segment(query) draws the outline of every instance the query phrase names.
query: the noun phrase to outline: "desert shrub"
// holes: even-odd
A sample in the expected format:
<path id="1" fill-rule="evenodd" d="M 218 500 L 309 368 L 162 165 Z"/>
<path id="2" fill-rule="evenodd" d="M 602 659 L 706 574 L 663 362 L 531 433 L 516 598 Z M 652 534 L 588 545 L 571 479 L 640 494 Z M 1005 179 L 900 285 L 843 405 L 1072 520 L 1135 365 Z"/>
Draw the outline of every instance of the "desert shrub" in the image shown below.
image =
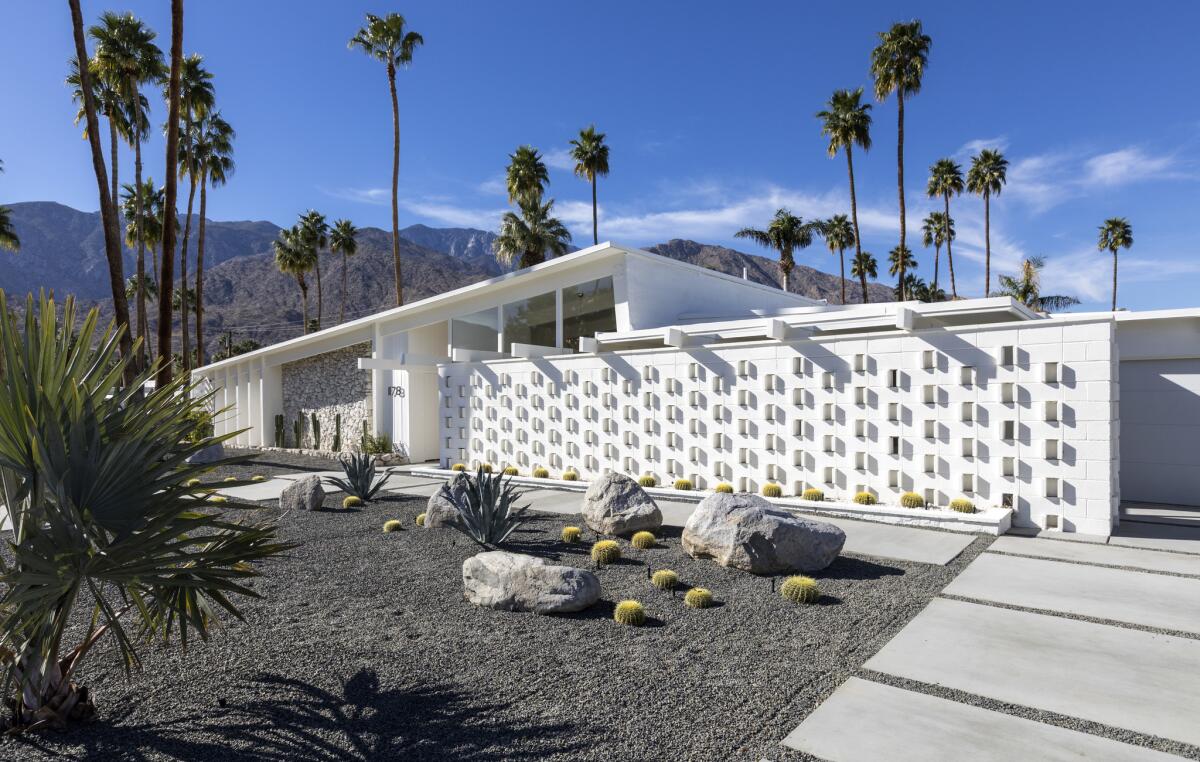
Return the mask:
<path id="1" fill-rule="evenodd" d="M 421 513 L 416 516 L 415 522 L 417 526 L 424 526 L 426 521 L 427 513 Z"/>
<path id="2" fill-rule="evenodd" d="M 382 488 L 391 474 L 391 469 L 377 476 L 373 456 L 365 453 L 346 453 L 338 459 L 344 471 L 345 478 L 333 477 L 325 477 L 325 482 L 349 495 L 354 496 L 365 502 L 371 501 Z"/>
<path id="3" fill-rule="evenodd" d="M 451 466 L 451 470 L 457 472 L 465 472 L 467 469 L 466 465 L 462 463 L 456 463 Z"/>
<path id="4" fill-rule="evenodd" d="M 652 532 L 646 531 L 639 531 L 632 535 L 631 539 L 631 543 L 635 548 L 642 549 L 648 549 L 653 547 L 656 542 L 656 537 Z"/>
<path id="5" fill-rule="evenodd" d="M 367 454 L 376 455 L 389 454 L 393 453 L 395 449 L 389 435 L 385 434 L 381 434 L 376 436 L 367 435 L 363 437 L 362 450 Z"/>
<path id="6" fill-rule="evenodd" d="M 632 600 L 623 600 L 618 603 L 614 610 L 614 620 L 620 624 L 632 626 L 640 626 L 644 625 L 646 618 L 644 607 L 639 602 Z"/>
<path id="7" fill-rule="evenodd" d="M 861 505 L 875 505 L 878 501 L 874 494 L 866 491 L 862 491 L 855 494 L 852 501 Z"/>
<path id="8" fill-rule="evenodd" d="M 384 523 L 383 528 L 383 532 L 388 533 L 397 532 L 402 530 L 402 522 L 394 519 Z M 417 518 L 421 519 L 425 515 L 423 514 Z"/>
<path id="9" fill-rule="evenodd" d="M 563 542 L 572 543 L 579 542 L 582 536 L 582 532 L 580 528 L 575 526 L 565 526 L 561 532 L 561 538 Z"/>
<path id="10" fill-rule="evenodd" d="M 693 483 L 688 479 L 685 478 L 675 479 L 673 486 L 675 490 L 686 491 L 693 491 Z"/>
<path id="11" fill-rule="evenodd" d="M 952 499 L 949 507 L 953 511 L 964 513 L 976 513 L 976 507 L 972 501 L 964 497 Z"/>
<path id="12" fill-rule="evenodd" d="M 251 481 L 256 482 L 260 482 L 265 481 L 266 477 L 260 474 L 256 474 L 251 477 Z"/>
<path id="13" fill-rule="evenodd" d="M 782 488 L 779 484 L 773 483 L 768 483 L 763 485 L 761 492 L 764 497 L 771 498 L 781 498 L 783 493 Z"/>
<path id="14" fill-rule="evenodd" d="M 363 506 L 363 499 L 353 495 L 347 495 L 342 501 L 342 505 L 343 509 L 347 509 L 359 507 Z"/>
<path id="15" fill-rule="evenodd" d="M 451 525 L 485 548 L 504 542 L 515 530 L 527 520 L 526 506 L 518 508 L 515 502 L 523 495 L 515 489 L 510 480 L 505 481 L 503 475 L 485 473 L 481 466 L 474 477 L 468 476 L 464 483 L 460 480 L 453 489 L 447 484 L 442 485 L 439 495 L 457 509 L 458 519 Z"/>
<path id="16" fill-rule="evenodd" d="M 549 478 L 549 473 L 548 469 L 539 466 L 532 469 L 532 476 L 535 478 Z"/>
<path id="17" fill-rule="evenodd" d="M 820 596 L 818 584 L 814 579 L 804 576 L 793 576 L 787 578 L 783 583 L 780 591 L 783 598 L 794 603 L 812 603 L 818 600 Z"/>
<path id="18" fill-rule="evenodd" d="M 610 564 L 615 562 L 620 559 L 621 555 L 620 547 L 616 541 L 612 540 L 602 540 L 597 542 L 592 546 L 591 553 L 591 557 L 594 562 L 598 564 Z"/>
<path id="19" fill-rule="evenodd" d="M 817 488 L 808 488 L 803 491 L 802 496 L 804 500 L 820 502 L 825 500 L 823 491 Z"/>
<path id="20" fill-rule="evenodd" d="M 685 604 L 691 608 L 702 609 L 711 607 L 713 603 L 713 596 L 710 590 L 700 587 L 693 587 L 686 592 L 684 599 Z"/>
<path id="21" fill-rule="evenodd" d="M 721 482 L 716 485 L 714 491 L 718 493 L 732 494 L 734 491 L 733 487 L 729 483 Z"/>
<path id="22" fill-rule="evenodd" d="M 923 496 L 917 493 L 909 491 L 902 494 L 899 500 L 900 506 L 907 508 L 922 508 L 926 507 L 926 502 Z"/>
<path id="23" fill-rule="evenodd" d="M 507 476 L 515 476 L 519 475 L 519 469 L 514 466 L 508 466 L 503 469 L 503 474 Z"/>
<path id="24" fill-rule="evenodd" d="M 661 590 L 673 590 L 678 586 L 679 580 L 677 573 L 671 570 L 662 569 L 654 572 L 651 578 L 652 585 Z"/>
<path id="25" fill-rule="evenodd" d="M 644 488 L 652 488 L 657 486 L 658 482 L 657 478 L 649 474 L 638 477 L 638 484 Z"/>
<path id="26" fill-rule="evenodd" d="M 565 481 L 579 481 L 579 473 L 572 469 L 568 469 L 561 474 L 561 479 Z"/>
<path id="27" fill-rule="evenodd" d="M 191 409 L 186 415 L 191 427 L 187 434 L 187 442 L 196 443 L 211 438 L 214 434 L 213 415 L 206 407 L 198 406 Z"/>

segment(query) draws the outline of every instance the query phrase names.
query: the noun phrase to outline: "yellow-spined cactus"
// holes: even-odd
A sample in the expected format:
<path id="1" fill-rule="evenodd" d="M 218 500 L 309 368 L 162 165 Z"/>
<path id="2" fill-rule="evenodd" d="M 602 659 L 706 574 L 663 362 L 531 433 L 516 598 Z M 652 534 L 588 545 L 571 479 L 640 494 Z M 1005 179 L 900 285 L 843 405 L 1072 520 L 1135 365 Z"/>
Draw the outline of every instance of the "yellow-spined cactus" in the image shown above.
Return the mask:
<path id="1" fill-rule="evenodd" d="M 260 482 L 265 481 L 266 477 L 260 474 L 256 474 L 251 477 L 251 481 L 256 482 Z"/>
<path id="2" fill-rule="evenodd" d="M 517 467 L 513 466 L 508 466 L 503 469 L 503 474 L 507 476 L 515 476 L 519 475 L 519 471 Z"/>
<path id="3" fill-rule="evenodd" d="M 648 549 L 653 547 L 656 542 L 656 537 L 652 532 L 646 531 L 639 531 L 632 535 L 631 539 L 631 543 L 635 548 L 642 549 Z"/>
<path id="4" fill-rule="evenodd" d="M 794 603 L 812 603 L 820 599 L 820 592 L 818 584 L 814 579 L 804 576 L 793 576 L 786 578 L 781 587 L 781 594 L 783 598 Z"/>
<path id="5" fill-rule="evenodd" d="M 698 587 L 693 587 L 686 592 L 684 599 L 685 605 L 691 608 L 700 609 L 711 607 L 714 601 L 712 592 L 706 588 Z"/>
<path id="6" fill-rule="evenodd" d="M 535 478 L 549 478 L 549 471 L 545 468 L 540 466 L 536 467 L 532 470 L 532 476 Z"/>
<path id="7" fill-rule="evenodd" d="M 485 474 L 491 474 L 493 471 L 493 467 L 491 463 L 481 463 L 480 467 Z"/>
<path id="8" fill-rule="evenodd" d="M 415 521 L 416 525 L 421 527 L 425 526 L 427 514 L 425 513 L 421 513 L 417 515 Z"/>
<path id="9" fill-rule="evenodd" d="M 218 495 L 213 495 L 209 497 L 209 502 L 217 504 L 224 504 L 228 502 L 228 498 L 224 496 Z"/>
<path id="10" fill-rule="evenodd" d="M 614 620 L 620 624 L 632 626 L 641 626 L 645 624 L 646 616 L 644 607 L 638 602 L 634 600 L 623 600 L 618 603 L 614 610 Z"/>
<path id="11" fill-rule="evenodd" d="M 580 527 L 572 526 L 565 526 L 561 532 L 561 538 L 563 542 L 570 543 L 574 543 L 579 542 L 582 536 L 582 531 Z"/>
<path id="12" fill-rule="evenodd" d="M 732 494 L 734 491 L 733 486 L 730 484 L 725 482 L 721 482 L 716 485 L 714 489 L 715 493 Z"/>
<path id="13" fill-rule="evenodd" d="M 862 491 L 855 494 L 852 501 L 861 505 L 873 505 L 877 504 L 878 500 L 874 494 L 866 491 Z"/>
<path id="14" fill-rule="evenodd" d="M 761 491 L 762 497 L 773 498 L 781 498 L 783 493 L 782 488 L 778 483 L 768 483 L 763 485 Z"/>
<path id="15" fill-rule="evenodd" d="M 926 502 L 923 496 L 918 493 L 909 491 L 902 494 L 899 500 L 900 505 L 905 508 L 909 508 L 913 509 L 926 507 Z"/>
<path id="16" fill-rule="evenodd" d="M 964 497 L 960 497 L 952 500 L 949 506 L 952 511 L 963 513 L 975 513 L 977 509 L 972 501 Z"/>
<path id="17" fill-rule="evenodd" d="M 385 522 L 383 526 L 383 532 L 388 533 L 397 532 L 402 530 L 402 522 L 398 520 L 394 519 Z M 420 516 L 423 517 L 424 513 Z"/>
<path id="18" fill-rule="evenodd" d="M 678 586 L 679 580 L 677 573 L 671 570 L 664 569 L 656 571 L 652 574 L 651 581 L 653 586 L 661 590 L 673 590 Z"/>
<path id="19" fill-rule="evenodd" d="M 817 488 L 808 488 L 803 491 L 802 496 L 804 500 L 819 502 L 824 501 L 824 495 L 823 491 Z"/>
<path id="20" fill-rule="evenodd" d="M 692 491 L 694 487 L 691 481 L 685 478 L 675 479 L 673 486 L 675 490 L 684 491 Z"/>
<path id="21" fill-rule="evenodd" d="M 343 498 L 342 505 L 343 509 L 347 509 L 359 507 L 363 505 L 362 499 L 356 496 L 351 495 Z"/>
<path id="22" fill-rule="evenodd" d="M 201 480 L 197 478 L 191 478 L 186 481 L 184 486 L 188 488 L 193 488 L 197 487 L 201 485 Z"/>
<path id="23" fill-rule="evenodd" d="M 638 477 L 638 484 L 644 488 L 652 488 L 657 486 L 658 482 L 657 478 L 649 474 Z"/>
<path id="24" fill-rule="evenodd" d="M 461 472 L 465 472 L 467 469 L 466 465 L 462 463 L 456 463 L 451 466 L 451 471 Z"/>
<path id="25" fill-rule="evenodd" d="M 230 476 L 223 479 L 224 483 L 235 483 L 239 481 L 238 477 Z"/>
<path id="26" fill-rule="evenodd" d="M 568 469 L 562 473 L 561 478 L 564 481 L 579 481 L 579 474 L 573 469 Z"/>
<path id="27" fill-rule="evenodd" d="M 594 562 L 598 564 L 610 564 L 618 561 L 621 557 L 621 552 L 620 547 L 616 541 L 612 540 L 602 540 L 597 542 L 592 546 L 591 553 L 591 557 Z"/>

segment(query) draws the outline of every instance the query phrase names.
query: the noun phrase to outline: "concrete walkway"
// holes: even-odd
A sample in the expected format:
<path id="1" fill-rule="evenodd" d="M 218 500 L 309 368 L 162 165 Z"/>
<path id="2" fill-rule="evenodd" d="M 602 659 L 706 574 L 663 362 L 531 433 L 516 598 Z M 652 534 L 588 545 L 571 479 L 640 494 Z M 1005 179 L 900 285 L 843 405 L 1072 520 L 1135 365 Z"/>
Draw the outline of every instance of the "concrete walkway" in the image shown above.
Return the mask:
<path id="1" fill-rule="evenodd" d="M 1200 724 L 1194 718 L 1200 702 L 1200 640 L 1200 557 L 1079 542 L 1008 536 L 997 541 L 942 592 L 970 600 L 936 599 L 864 665 L 864 674 L 843 685 L 783 741 L 784 745 L 834 762 L 876 759 L 1101 759 L 1162 759 L 1175 757 L 1106 738 L 1124 731 L 1191 747 L 1189 754 L 1200 752 Z M 1096 723 L 1088 733 L 930 694 L 934 687 L 1043 713 Z M 872 671 L 913 682 L 907 690 L 870 680 Z M 871 733 L 860 732 L 863 717 L 869 717 Z"/>

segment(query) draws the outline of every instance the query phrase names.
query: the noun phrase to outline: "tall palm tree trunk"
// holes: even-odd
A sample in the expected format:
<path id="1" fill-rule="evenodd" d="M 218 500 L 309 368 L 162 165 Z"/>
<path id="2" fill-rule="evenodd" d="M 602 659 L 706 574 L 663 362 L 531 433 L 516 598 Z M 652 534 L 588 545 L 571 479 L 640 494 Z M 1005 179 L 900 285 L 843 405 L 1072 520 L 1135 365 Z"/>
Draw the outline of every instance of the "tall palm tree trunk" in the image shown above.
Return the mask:
<path id="1" fill-rule="evenodd" d="M 594 173 L 591 178 L 593 222 L 593 230 L 594 244 L 598 244 L 598 223 L 597 200 L 597 182 Z"/>
<path id="2" fill-rule="evenodd" d="M 389 60 L 387 69 L 393 116 L 393 161 L 392 184 L 392 247 L 396 296 L 396 306 L 402 306 L 403 302 L 401 265 L 399 249 L 398 220 L 398 179 L 400 140 L 398 102 L 395 81 L 395 64 Z"/>
<path id="3" fill-rule="evenodd" d="M 897 150 L 898 172 L 899 221 L 900 227 L 900 245 L 902 254 L 906 248 L 906 212 L 904 186 L 904 105 L 905 93 L 903 87 L 897 89 L 898 113 L 898 146 Z M 904 287 L 905 275 L 904 259 L 902 257 L 899 275 L 901 290 L 901 300 L 905 299 L 905 291 Z"/>
<path id="4" fill-rule="evenodd" d="M 940 252 L 940 246 L 935 246 L 935 264 L 932 283 L 932 289 L 936 292 L 938 284 Z"/>
<path id="5" fill-rule="evenodd" d="M 170 78 L 168 87 L 169 103 L 167 122 L 165 195 L 162 246 L 161 286 L 159 297 L 158 352 L 161 360 L 156 381 L 158 389 L 165 387 L 173 379 L 172 356 L 172 296 L 177 226 L 177 178 L 180 111 L 180 92 L 183 52 L 183 0 L 171 0 L 171 26 L 172 30 Z"/>
<path id="6" fill-rule="evenodd" d="M 865 271 L 860 272 L 860 283 L 862 291 L 862 303 L 869 303 L 869 300 L 867 286 L 867 279 Z"/>
<path id="7" fill-rule="evenodd" d="M 99 123 L 93 98 L 87 63 L 87 54 L 80 0 L 69 0 L 75 49 L 77 60 L 85 63 L 80 68 L 80 79 L 94 173 L 97 182 L 105 244 L 105 253 L 109 271 L 114 310 L 114 317 L 118 327 L 123 329 L 118 342 L 122 357 L 129 361 L 133 356 L 132 340 L 123 269 L 122 248 L 119 223 L 116 210 L 116 198 L 110 193 L 99 134 Z M 135 362 L 126 362 L 124 377 L 126 383 L 131 383 L 136 373 Z M 116 156 L 114 152 L 114 183 L 116 172 Z"/>
<path id="8" fill-rule="evenodd" d="M 854 229 L 856 262 L 861 256 L 861 242 L 857 214 L 856 195 L 852 155 L 852 146 L 847 144 L 845 149 L 848 165 L 851 211 L 851 215 Z M 868 303 L 865 274 L 862 279 L 862 303 Z M 843 305 L 845 301 L 845 285 L 843 279 Z"/>
<path id="9" fill-rule="evenodd" d="M 990 193 L 984 192 L 985 212 L 985 288 L 983 296 L 986 298 L 990 292 Z"/>
<path id="10" fill-rule="evenodd" d="M 341 305 L 339 315 L 339 324 L 345 322 L 346 299 L 347 285 L 348 255 L 343 251 L 343 266 L 341 276 Z"/>
<path id="11" fill-rule="evenodd" d="M 200 204 L 198 226 L 197 258 L 195 296 L 196 300 L 195 310 L 196 330 L 196 367 L 204 366 L 203 319 L 204 302 L 203 297 L 203 266 L 204 260 L 206 224 L 205 220 L 206 208 L 206 186 L 208 177 L 206 169 L 201 175 L 200 184 Z"/>
<path id="12" fill-rule="evenodd" d="M 138 239 L 137 261 L 136 268 L 138 281 L 137 294 L 138 335 L 142 342 L 139 352 L 139 370 L 147 367 L 148 346 L 149 342 L 148 331 L 148 317 L 145 284 L 145 252 L 142 181 L 142 168 L 140 126 L 135 126 L 136 137 L 135 142 L 135 210 Z M 160 282 L 159 292 L 161 296 L 162 290 Z"/>
<path id="13" fill-rule="evenodd" d="M 317 322 L 316 324 L 317 330 L 321 330 L 321 325 L 323 314 L 323 296 L 321 272 L 321 264 L 319 252 L 315 264 L 316 279 L 317 285 Z"/>
<path id="14" fill-rule="evenodd" d="M 181 293 L 185 295 L 181 302 L 180 312 L 181 334 L 181 356 L 185 372 L 191 370 L 191 356 L 189 347 L 188 322 L 188 313 L 189 309 L 186 298 L 187 288 L 187 265 L 188 247 L 190 235 L 194 200 L 196 192 L 196 178 L 189 172 L 190 184 L 186 216 L 181 248 Z"/>
<path id="15" fill-rule="evenodd" d="M 1113 247 L 1111 250 L 1113 258 L 1113 270 L 1112 281 L 1113 285 L 1112 292 L 1112 311 L 1117 311 L 1117 293 L 1118 271 L 1118 257 L 1117 248 Z"/>
<path id="16" fill-rule="evenodd" d="M 116 123 L 112 118 L 108 119 L 110 146 L 110 153 L 112 165 L 111 186 L 111 195 L 114 205 L 118 205 L 119 193 L 118 170 L 118 133 Z M 118 228 L 119 226 L 119 215 L 118 217 Z"/>
<path id="17" fill-rule="evenodd" d="M 845 274 L 844 249 L 839 249 L 840 271 L 841 298 L 841 302 L 844 306 L 846 303 L 846 283 Z"/>
<path id="18" fill-rule="evenodd" d="M 302 275 L 298 275 L 297 280 L 302 296 L 302 309 L 303 333 L 306 334 L 309 332 L 308 307 L 308 303 L 307 299 L 308 291 L 307 285 Z"/>
<path id="19" fill-rule="evenodd" d="M 946 243 L 947 249 L 948 264 L 951 281 L 952 291 L 952 297 L 957 300 L 957 295 L 952 253 L 952 237 L 948 235 Z M 951 221 L 950 213 L 949 192 L 944 195 L 944 207 L 948 228 Z"/>

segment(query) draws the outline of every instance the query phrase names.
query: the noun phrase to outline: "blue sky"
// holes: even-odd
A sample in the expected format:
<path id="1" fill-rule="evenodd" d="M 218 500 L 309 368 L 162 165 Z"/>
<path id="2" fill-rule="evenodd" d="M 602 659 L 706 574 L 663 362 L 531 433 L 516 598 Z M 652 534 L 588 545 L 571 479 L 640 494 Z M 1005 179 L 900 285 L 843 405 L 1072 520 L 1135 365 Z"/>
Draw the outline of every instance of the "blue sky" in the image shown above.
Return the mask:
<path id="1" fill-rule="evenodd" d="M 383 67 L 345 46 L 367 11 L 401 10 L 427 43 L 401 75 L 401 223 L 494 228 L 506 205 L 501 182 L 506 155 L 526 142 L 547 154 L 557 206 L 581 245 L 590 242 L 589 186 L 572 176 L 564 155 L 569 138 L 590 122 L 609 135 L 612 175 L 601 182 L 601 238 L 640 246 L 685 237 L 765 254 L 731 234 L 744 225 L 764 226 L 778 205 L 808 218 L 848 211 L 845 160 L 828 158 L 815 114 L 834 88 L 870 85 L 867 60 L 877 33 L 895 20 L 919 17 L 934 40 L 924 87 L 906 108 L 909 234 L 925 279 L 931 276 L 933 253 L 913 245 L 912 232 L 934 203 L 923 197 L 928 165 L 948 154 L 965 163 L 979 146 L 1001 147 L 1011 163 L 1008 185 L 992 207 L 993 272 L 1011 272 L 1024 255 L 1047 257 L 1044 292 L 1075 294 L 1090 308 L 1103 308 L 1109 298 L 1110 259 L 1095 249 L 1097 227 L 1107 216 L 1129 217 L 1136 246 L 1121 257 L 1120 305 L 1138 309 L 1200 305 L 1195 209 L 1200 198 L 1200 102 L 1179 84 L 1194 80 L 1193 32 L 1200 20 L 1200 4 L 1155 2 L 970 3 L 716 3 L 406 2 L 392 7 L 345 2 L 191 0 L 186 7 L 185 51 L 202 53 L 214 74 L 221 109 L 238 131 L 237 172 L 228 186 L 210 194 L 209 213 L 214 219 L 266 219 L 285 225 L 309 207 L 365 225 L 389 226 L 390 110 Z M 72 46 L 66 2 L 4 3 L 0 51 L 0 92 L 7 107 L 0 123 L 0 201 L 53 200 L 91 211 L 97 207 L 87 148 L 72 120 L 74 107 L 62 82 Z M 874 105 L 873 150 L 855 158 L 864 243 L 882 260 L 896 241 L 895 103 Z M 960 293 L 982 292 L 982 201 L 965 196 L 953 202 Z M 158 31 L 164 48 L 169 38 L 168 2 L 84 3 L 88 22 L 107 9 L 134 11 Z M 820 243 L 798 255 L 801 263 L 836 272 L 835 260 Z M 147 173 L 161 180 L 163 148 L 157 139 L 145 150 Z M 132 155 L 121 153 L 122 180 L 132 175 Z M 157 122 L 166 110 L 155 100 Z"/>

